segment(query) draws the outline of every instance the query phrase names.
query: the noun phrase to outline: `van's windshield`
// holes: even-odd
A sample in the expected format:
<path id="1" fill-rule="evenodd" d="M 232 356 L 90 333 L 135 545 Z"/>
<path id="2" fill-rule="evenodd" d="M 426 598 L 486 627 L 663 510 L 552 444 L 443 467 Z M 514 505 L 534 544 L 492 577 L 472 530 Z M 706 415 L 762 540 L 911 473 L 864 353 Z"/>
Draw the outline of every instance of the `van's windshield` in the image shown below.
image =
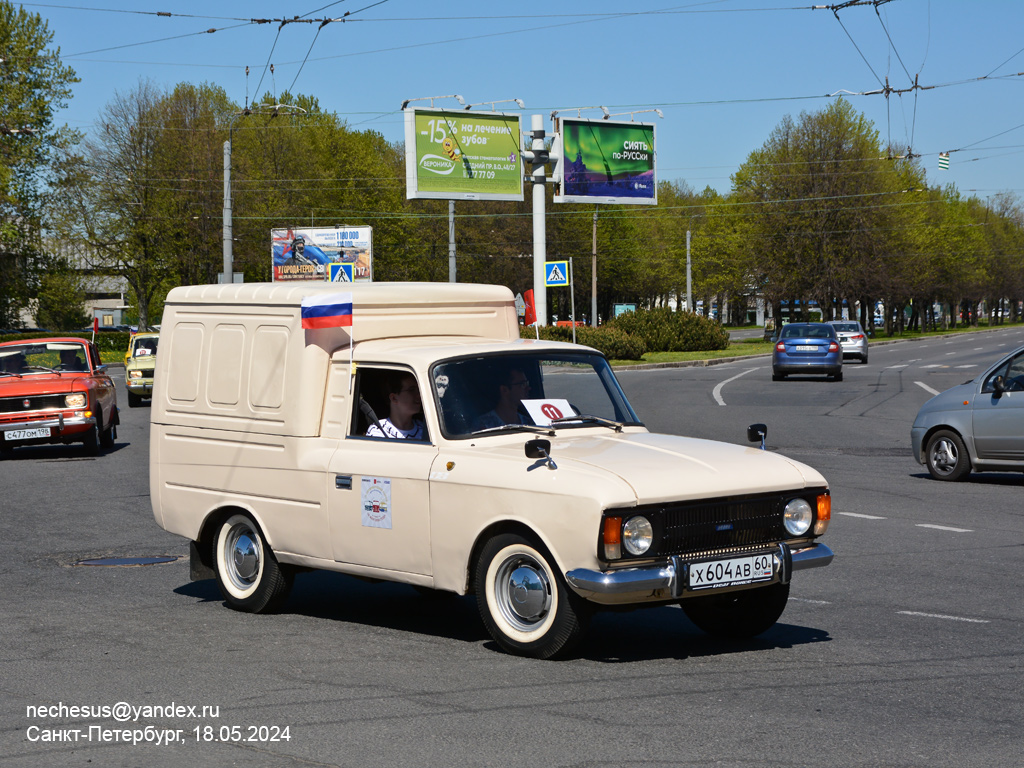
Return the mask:
<path id="1" fill-rule="evenodd" d="M 536 431 L 538 427 L 553 429 L 576 428 L 598 424 L 612 428 L 640 424 L 605 359 L 592 353 L 559 352 L 542 354 L 504 354 L 455 359 L 436 363 L 430 371 L 443 432 L 449 437 L 479 436 L 510 431 Z"/>

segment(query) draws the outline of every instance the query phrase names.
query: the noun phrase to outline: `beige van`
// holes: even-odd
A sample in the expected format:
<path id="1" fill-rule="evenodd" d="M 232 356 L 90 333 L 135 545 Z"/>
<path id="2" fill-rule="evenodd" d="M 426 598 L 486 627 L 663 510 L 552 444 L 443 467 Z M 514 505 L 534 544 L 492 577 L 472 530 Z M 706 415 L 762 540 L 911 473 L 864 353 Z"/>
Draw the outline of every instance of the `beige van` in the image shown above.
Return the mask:
<path id="1" fill-rule="evenodd" d="M 304 283 L 200 286 L 173 289 L 166 299 L 151 414 L 151 495 L 157 524 L 192 541 L 192 578 L 216 578 L 229 607 L 261 613 L 281 607 L 299 570 L 324 569 L 476 597 L 483 622 L 498 644 L 508 652 L 543 658 L 566 652 L 581 636 L 594 608 L 678 603 L 701 629 L 722 637 L 749 637 L 771 628 L 785 608 L 793 571 L 829 564 L 833 553 L 816 539 L 828 528 L 831 508 L 828 484 L 815 469 L 759 448 L 648 432 L 629 404 L 603 355 L 585 346 L 519 339 L 513 295 L 504 287 L 461 284 L 350 284 L 352 326 L 304 330 L 300 304 L 338 293 L 338 285 Z M 755 424 L 749 437 L 760 440 L 765 428 Z"/>

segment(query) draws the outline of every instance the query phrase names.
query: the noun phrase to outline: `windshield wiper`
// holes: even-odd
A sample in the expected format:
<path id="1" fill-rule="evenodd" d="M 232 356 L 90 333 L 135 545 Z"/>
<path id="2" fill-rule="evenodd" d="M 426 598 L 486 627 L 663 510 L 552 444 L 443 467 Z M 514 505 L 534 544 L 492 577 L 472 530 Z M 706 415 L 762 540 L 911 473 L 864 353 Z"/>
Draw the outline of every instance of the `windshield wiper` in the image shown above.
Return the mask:
<path id="1" fill-rule="evenodd" d="M 624 426 L 623 423 L 593 415 L 585 414 L 568 416 L 552 419 L 551 424 L 553 426 L 575 422 L 579 422 L 596 423 L 611 428 L 616 432 L 621 432 Z"/>
<path id="2" fill-rule="evenodd" d="M 479 435 L 493 433 L 517 431 L 523 430 L 539 434 L 553 435 L 555 431 L 551 428 L 525 424 L 505 424 L 499 426 L 478 430 L 471 433 L 473 435 Z"/>
<path id="3" fill-rule="evenodd" d="M 0 375 L 7 376 L 11 376 L 15 377 L 22 378 L 22 374 L 14 372 L 2 371 L 0 371 Z"/>

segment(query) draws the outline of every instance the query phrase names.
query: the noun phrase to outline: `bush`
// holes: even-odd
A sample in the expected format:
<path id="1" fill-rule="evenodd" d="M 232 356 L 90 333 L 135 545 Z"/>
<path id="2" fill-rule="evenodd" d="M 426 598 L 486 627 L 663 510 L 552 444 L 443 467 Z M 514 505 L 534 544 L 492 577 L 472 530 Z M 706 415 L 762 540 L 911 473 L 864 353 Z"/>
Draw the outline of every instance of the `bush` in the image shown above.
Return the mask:
<path id="1" fill-rule="evenodd" d="M 666 308 L 623 313 L 605 326 L 622 331 L 629 335 L 643 340 L 649 352 L 706 351 L 727 349 L 729 345 L 729 333 L 714 320 L 689 312 L 676 312 Z"/>
<path id="2" fill-rule="evenodd" d="M 579 325 L 576 329 L 576 342 L 596 349 L 610 359 L 623 360 L 639 360 L 647 350 L 643 340 L 610 327 L 593 328 Z M 546 340 L 572 342 L 572 328 L 568 326 L 549 326 L 540 328 L 540 338 Z M 523 338 L 536 338 L 533 326 L 522 326 L 519 334 Z"/>

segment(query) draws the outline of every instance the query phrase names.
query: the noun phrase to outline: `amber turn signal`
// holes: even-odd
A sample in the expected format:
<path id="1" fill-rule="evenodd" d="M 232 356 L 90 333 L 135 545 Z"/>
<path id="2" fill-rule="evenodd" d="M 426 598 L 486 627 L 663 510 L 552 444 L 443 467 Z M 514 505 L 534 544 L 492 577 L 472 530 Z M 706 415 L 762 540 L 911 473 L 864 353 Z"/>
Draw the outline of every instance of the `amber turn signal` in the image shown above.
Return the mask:
<path id="1" fill-rule="evenodd" d="M 621 558 L 621 541 L 622 517 L 604 517 L 602 536 L 605 560 L 613 560 Z"/>
<path id="2" fill-rule="evenodd" d="M 831 498 L 829 494 L 821 494 L 817 496 L 817 519 L 814 528 L 814 535 L 821 535 L 826 532 L 831 518 Z"/>

